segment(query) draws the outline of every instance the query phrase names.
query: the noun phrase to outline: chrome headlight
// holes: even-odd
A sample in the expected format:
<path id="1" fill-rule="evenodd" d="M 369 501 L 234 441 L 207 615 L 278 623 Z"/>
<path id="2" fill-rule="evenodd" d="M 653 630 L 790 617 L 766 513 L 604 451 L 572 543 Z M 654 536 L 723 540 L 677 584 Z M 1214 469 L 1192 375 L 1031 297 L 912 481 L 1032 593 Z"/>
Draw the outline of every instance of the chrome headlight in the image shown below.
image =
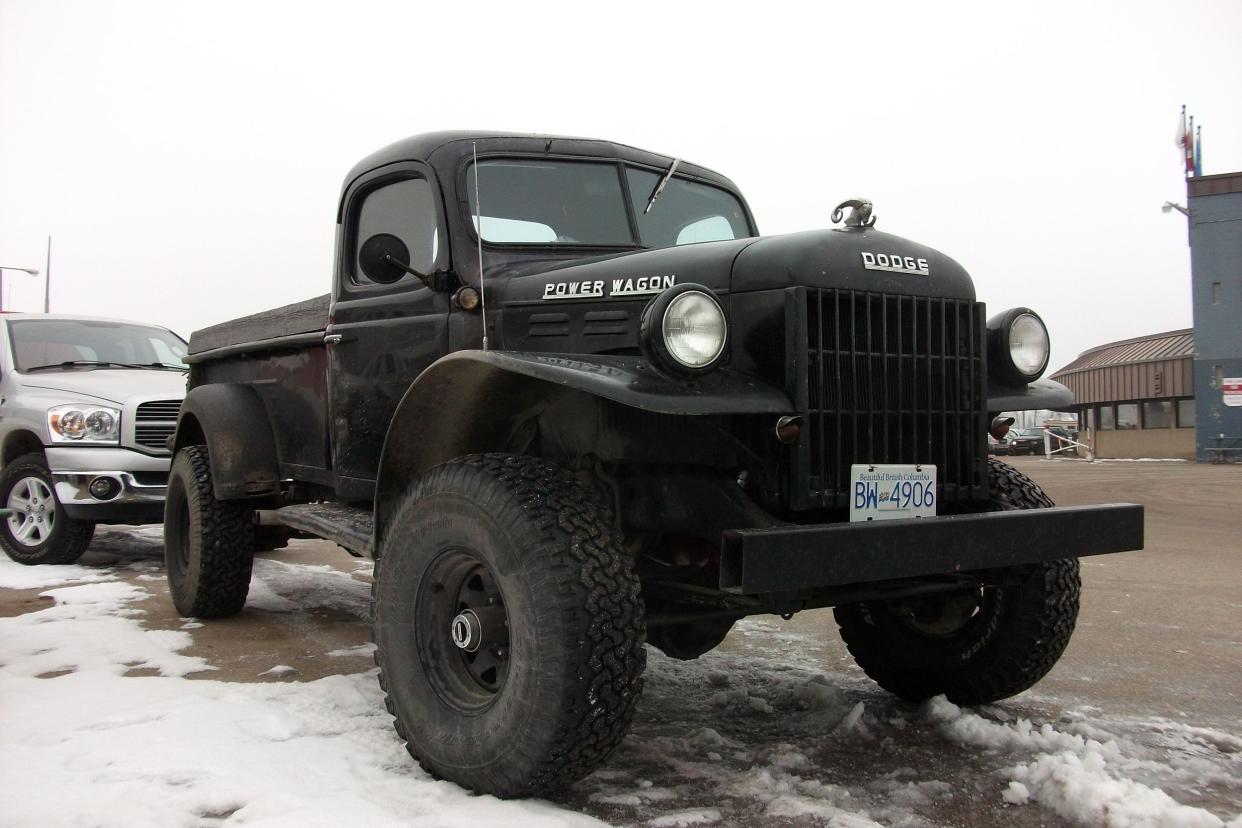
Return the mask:
<path id="1" fill-rule="evenodd" d="M 114 408 L 103 406 L 70 404 L 54 407 L 48 410 L 47 419 L 50 438 L 55 443 L 100 444 L 119 444 L 120 411 Z"/>
<path id="2" fill-rule="evenodd" d="M 648 359 L 659 368 L 675 373 L 696 374 L 714 368 L 724 356 L 727 337 L 727 324 L 723 310 L 710 289 L 700 285 L 688 283 L 669 288 L 653 299 L 644 311 L 640 327 L 640 341 Z"/>
<path id="3" fill-rule="evenodd" d="M 999 379 L 1013 383 L 1026 384 L 1039 378 L 1047 367 L 1050 351 L 1050 342 L 1047 329 L 1041 318 L 1033 311 L 1027 308 L 1016 308 L 1005 312 L 988 320 L 989 338 L 989 356 L 992 361 L 992 370 Z"/>

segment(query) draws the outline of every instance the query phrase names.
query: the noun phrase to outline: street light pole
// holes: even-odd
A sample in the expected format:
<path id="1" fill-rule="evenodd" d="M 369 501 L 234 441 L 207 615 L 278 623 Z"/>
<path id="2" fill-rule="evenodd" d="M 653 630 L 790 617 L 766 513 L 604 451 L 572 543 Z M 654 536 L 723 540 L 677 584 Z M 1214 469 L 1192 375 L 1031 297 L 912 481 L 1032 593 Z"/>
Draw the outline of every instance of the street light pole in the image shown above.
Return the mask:
<path id="1" fill-rule="evenodd" d="M 3 310 L 3 270 L 10 270 L 21 271 L 33 276 L 39 275 L 39 271 L 40 270 L 22 267 L 14 267 L 0 266 L 0 310 Z"/>

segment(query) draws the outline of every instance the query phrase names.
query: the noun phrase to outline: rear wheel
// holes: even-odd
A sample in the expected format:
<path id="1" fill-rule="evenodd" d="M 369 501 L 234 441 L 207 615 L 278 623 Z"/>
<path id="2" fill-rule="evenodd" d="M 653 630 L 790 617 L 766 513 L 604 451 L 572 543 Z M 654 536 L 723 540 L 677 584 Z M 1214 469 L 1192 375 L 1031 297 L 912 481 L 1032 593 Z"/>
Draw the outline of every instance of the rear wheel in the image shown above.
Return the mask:
<path id="1" fill-rule="evenodd" d="M 0 543 L 12 560 L 28 565 L 51 564 L 69 564 L 78 560 L 86 550 L 94 534 L 94 522 L 72 519 L 64 511 L 55 495 L 54 486 L 46 461 L 41 454 L 31 453 L 20 457 L 8 464 L 0 474 L 0 503 L 10 512 L 0 525 Z"/>
<path id="2" fill-rule="evenodd" d="M 373 634 L 388 708 L 410 752 L 429 772 L 472 789 L 505 797 L 537 795 L 582 777 L 606 758 L 625 736 L 639 697 L 645 663 L 643 612 L 638 580 L 611 524 L 608 508 L 568 471 L 535 457 L 479 454 L 431 468 L 411 487 L 379 542 L 373 597 Z"/>
<path id="3" fill-rule="evenodd" d="M 179 451 L 171 467 L 165 507 L 165 553 L 168 582 L 175 605 L 183 616 L 205 618 L 225 617 L 241 612 L 248 594 L 254 551 L 253 509 L 243 502 L 223 502 L 215 498 L 208 452 L 206 446 L 188 446 Z"/>
<path id="4" fill-rule="evenodd" d="M 1015 569 L 1001 585 L 941 595 L 839 606 L 834 611 L 841 634 L 858 665 L 876 682 L 894 694 L 916 702 L 942 693 L 955 703 L 973 705 L 1004 699 L 1031 687 L 1051 670 L 1069 642 L 1078 611 L 1081 584 L 1077 559 L 1062 559 Z M 992 511 L 1045 508 L 1055 505 L 1034 481 L 998 460 L 988 459 Z"/>

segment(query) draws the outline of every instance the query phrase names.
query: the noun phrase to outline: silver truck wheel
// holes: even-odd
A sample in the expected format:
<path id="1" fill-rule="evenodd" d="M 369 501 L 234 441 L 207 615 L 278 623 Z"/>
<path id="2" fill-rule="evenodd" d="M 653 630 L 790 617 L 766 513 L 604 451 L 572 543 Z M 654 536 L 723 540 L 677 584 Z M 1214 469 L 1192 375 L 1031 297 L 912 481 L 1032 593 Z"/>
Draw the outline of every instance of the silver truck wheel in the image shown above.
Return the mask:
<path id="1" fill-rule="evenodd" d="M 541 795 L 581 778 L 603 761 L 624 738 L 640 693 L 645 662 L 643 606 L 637 577 L 611 523 L 608 508 L 570 472 L 538 458 L 491 454 L 465 457 L 431 469 L 407 493 L 379 544 L 373 591 L 373 635 L 386 704 L 410 753 L 431 773 L 478 791 L 506 797 Z"/>
<path id="2" fill-rule="evenodd" d="M 27 454 L 10 463 L 0 475 L 0 501 L 10 513 L 0 527 L 0 542 L 11 559 L 24 564 L 68 564 L 78 560 L 85 551 L 93 535 L 94 522 L 76 520 L 65 514 L 56 498 L 50 474 L 41 454 Z"/>

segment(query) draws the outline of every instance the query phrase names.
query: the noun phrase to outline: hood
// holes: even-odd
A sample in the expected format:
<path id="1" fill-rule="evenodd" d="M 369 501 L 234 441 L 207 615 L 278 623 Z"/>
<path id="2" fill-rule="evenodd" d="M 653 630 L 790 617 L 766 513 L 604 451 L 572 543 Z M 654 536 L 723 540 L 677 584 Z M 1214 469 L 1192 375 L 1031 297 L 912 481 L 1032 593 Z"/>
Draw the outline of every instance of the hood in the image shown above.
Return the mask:
<path id="1" fill-rule="evenodd" d="M 951 258 L 929 247 L 870 228 L 845 229 L 827 229 L 759 238 L 740 252 L 733 267 L 731 288 L 734 293 L 798 286 L 975 300 L 974 285 L 964 268 Z"/>
<path id="2" fill-rule="evenodd" d="M 30 374 L 21 374 L 21 385 L 26 388 L 65 393 L 122 405 L 131 397 L 154 397 L 161 396 L 167 399 L 182 399 L 186 392 L 186 375 L 178 371 L 164 370 L 122 369 L 76 369 L 42 371 Z"/>

